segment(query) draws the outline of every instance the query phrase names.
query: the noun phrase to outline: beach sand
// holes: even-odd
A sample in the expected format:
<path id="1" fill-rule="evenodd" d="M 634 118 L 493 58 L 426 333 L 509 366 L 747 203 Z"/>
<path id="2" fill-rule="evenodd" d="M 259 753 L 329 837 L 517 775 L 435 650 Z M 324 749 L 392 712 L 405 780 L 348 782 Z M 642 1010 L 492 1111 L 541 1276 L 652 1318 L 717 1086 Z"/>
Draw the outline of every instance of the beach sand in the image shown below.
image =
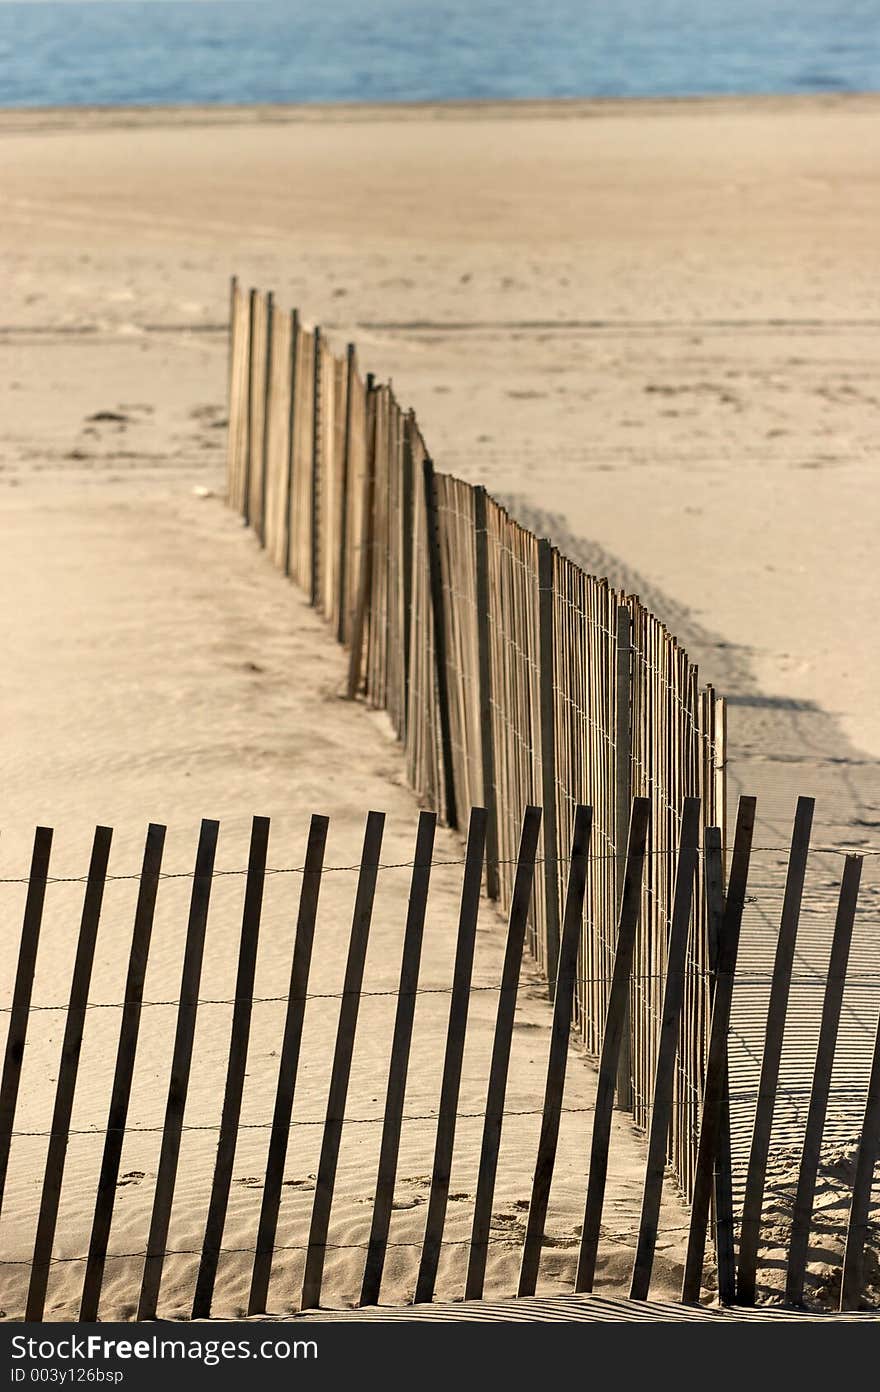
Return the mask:
<path id="1" fill-rule="evenodd" d="M 83 874 L 94 823 L 116 826 L 111 872 L 136 871 L 147 820 L 169 823 L 169 869 L 190 865 L 201 815 L 222 819 L 220 864 L 242 867 L 251 812 L 272 816 L 271 865 L 301 865 L 309 813 L 331 814 L 330 864 L 354 863 L 368 807 L 387 811 L 386 861 L 410 860 L 417 810 L 383 720 L 340 701 L 344 655 L 222 506 L 228 276 L 275 291 L 280 306 L 298 305 L 414 406 L 437 466 L 479 481 L 584 564 L 627 584 L 663 616 L 730 702 L 731 789 L 759 793 L 763 845 L 786 842 L 796 793 L 817 795 L 817 843 L 877 847 L 880 822 L 880 719 L 875 698 L 878 500 L 872 460 L 878 417 L 876 240 L 880 98 L 203 112 L 31 112 L 0 115 L 1 249 L 10 272 L 0 324 L 4 408 L 0 428 L 6 651 L 2 680 L 3 875 L 23 876 L 34 823 L 56 826 L 56 873 Z M 570 1290 L 583 1199 L 587 1124 L 576 1109 L 566 1116 L 541 1290 Z M 488 1293 L 511 1295 L 533 1156 L 534 1117 L 507 1122 Z M 610 1292 L 625 1291 L 640 1193 L 640 1141 L 620 1120 L 606 1225 L 629 1238 L 606 1248 L 602 1277 Z M 29 1255 L 46 1139 L 17 1139 L 0 1235 L 7 1260 Z M 51 1005 L 66 996 L 81 886 L 51 887 L 34 1000 Z M 153 1131 L 127 1139 L 114 1251 L 142 1251 L 159 1139 Z M 540 984 L 529 979 L 519 1023 L 510 1107 L 539 1106 L 550 1016 Z M 55 1252 L 72 1257 L 85 1251 L 100 1143 L 72 1139 Z M 104 1125 L 117 1014 L 91 1014 L 73 1126 Z M 29 1044 L 18 1129 L 46 1129 L 60 1043 L 59 1016 L 44 1015 Z M 166 1006 L 145 1012 L 133 1122 L 160 1125 L 172 1027 Z M 189 1122 L 215 1125 L 230 1012 L 222 1006 L 202 1010 Z M 171 1245 L 198 1246 L 213 1158 L 213 1133 L 188 1132 Z M 344 1154 L 333 1243 L 365 1242 L 377 1129 Z M 272 877 L 257 982 L 261 995 L 285 990 L 295 906 L 295 883 Z M 391 1012 L 381 998 L 365 1005 L 351 1111 L 366 1117 L 380 1109 Z M 327 884 L 315 956 L 316 991 L 338 992 L 354 884 L 350 872 Z M 109 887 L 91 999 L 119 1000 L 133 899 L 130 883 Z M 407 1129 L 393 1241 L 419 1240 L 433 1132 L 430 1120 Z M 407 1112 L 434 1111 L 446 1010 L 441 995 L 420 1004 Z M 403 924 L 406 871 L 386 872 L 367 972 L 375 990 L 394 986 Z M 228 997 L 234 972 L 240 877 L 216 888 L 203 993 Z M 179 975 L 186 886 L 164 885 L 147 998 L 172 997 Z M 257 1009 L 245 1119 L 264 1122 L 271 1104 L 281 1016 L 277 1002 Z M 251 1244 L 266 1137 L 255 1128 L 239 1147 L 226 1245 Z M 459 869 L 437 871 L 423 978 L 448 981 Z M 316 1002 L 298 1114 L 321 1118 L 336 1005 Z M 319 1127 L 296 1133 L 279 1242 L 301 1242 Z M 478 999 L 462 1111 L 479 1111 L 493 1007 Z M 462 1176 L 447 1235 L 466 1238 L 480 1124 L 461 1123 Z M 877 1018 L 873 987 L 852 1007 L 847 1062 L 861 1079 Z M 363 1253 L 356 1247 L 328 1258 L 327 1301 L 356 1301 Z M 657 1294 L 675 1296 L 683 1214 L 670 1191 Z M 139 1259 L 119 1259 L 107 1269 L 106 1314 L 131 1314 Z M 187 1315 L 195 1258 L 169 1258 L 160 1313 Z M 221 1264 L 216 1313 L 240 1313 L 249 1257 L 232 1252 Z M 76 1309 L 82 1266 L 56 1265 L 48 1305 L 55 1318 Z M 399 1304 L 412 1293 L 414 1248 L 391 1253 L 383 1298 Z M 489 984 L 499 964 L 504 925 L 486 909 L 478 979 Z M 295 1309 L 301 1253 L 290 1253 L 273 1288 L 273 1311 Z M 594 1083 L 588 1064 L 572 1058 L 567 1106 L 587 1107 Z M 761 1021 L 743 1005 L 734 1034 L 746 1072 Z M 773 913 L 750 918 L 751 962 L 766 960 Z M 876 970 L 870 913 L 862 913 L 854 959 Z M 439 1294 L 460 1295 L 462 1248 L 450 1248 Z M 23 1268 L 5 1270 L 2 1307 L 18 1314 Z M 760 886 L 778 892 L 780 856 L 757 866 Z M 796 1047 L 808 1059 L 813 1018 L 805 1015 Z M 835 860 L 815 903 L 825 923 Z M 866 874 L 866 908 L 877 909 L 877 877 Z M 14 924 L 22 887 L 3 885 Z M 828 951 L 820 931 L 808 966 Z"/>

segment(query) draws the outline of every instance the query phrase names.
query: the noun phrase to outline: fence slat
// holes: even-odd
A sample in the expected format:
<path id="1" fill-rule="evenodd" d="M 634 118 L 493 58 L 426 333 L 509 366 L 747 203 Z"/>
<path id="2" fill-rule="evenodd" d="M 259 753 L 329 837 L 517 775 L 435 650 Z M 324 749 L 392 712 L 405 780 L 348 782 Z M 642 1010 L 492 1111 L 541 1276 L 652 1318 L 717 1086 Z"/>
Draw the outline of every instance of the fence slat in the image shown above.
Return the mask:
<path id="1" fill-rule="evenodd" d="M 715 1214 L 715 1243 L 718 1272 L 718 1296 L 722 1304 L 732 1304 L 735 1298 L 736 1277 L 735 1269 L 734 1230 L 729 1095 L 729 1069 L 725 1060 L 719 1139 L 714 1165 L 713 1180 L 713 1194 Z M 707 930 L 711 979 L 711 1008 L 720 965 L 720 947 L 723 936 L 724 905 L 725 901 L 723 846 L 721 827 L 713 826 L 704 829 L 704 872 Z"/>
<path id="2" fill-rule="evenodd" d="M 820 1158 L 849 953 L 856 910 L 863 860 L 858 855 L 847 855 L 844 866 L 824 996 L 819 1038 L 793 1215 L 786 1274 L 785 1300 L 792 1305 L 802 1304 L 816 1181 Z"/>
<path id="3" fill-rule="evenodd" d="M 366 385 L 366 430 L 367 444 L 363 485 L 358 592 L 352 628 L 347 687 L 347 699 L 354 700 L 360 688 L 363 662 L 364 634 L 372 584 L 374 537 L 377 424 L 377 405 L 372 374 L 368 374 Z"/>
<path id="4" fill-rule="evenodd" d="M 227 1211 L 242 1102 L 252 1010 L 256 964 L 270 824 L 266 817 L 254 817 L 252 825 L 228 1062 L 217 1150 L 202 1250 L 191 1317 L 195 1319 L 209 1317 Z"/>
<path id="5" fill-rule="evenodd" d="M 583 921 L 587 866 L 592 825 L 592 809 L 579 805 L 575 809 L 569 874 L 561 935 L 541 1129 L 528 1214 L 517 1295 L 527 1296 L 535 1293 L 549 1197 L 556 1156 L 567 1063 L 577 966 Z"/>
<path id="6" fill-rule="evenodd" d="M 486 891 L 489 899 L 499 899 L 500 890 L 498 868 L 499 842 L 496 774 L 493 732 L 491 658 L 489 627 L 489 585 L 486 492 L 482 486 L 473 489 L 474 542 L 475 546 L 475 596 L 480 716 L 480 761 L 483 802 L 486 810 Z"/>
<path id="7" fill-rule="evenodd" d="M 311 472 L 312 479 L 311 496 L 310 587 L 310 602 L 313 607 L 317 607 L 319 600 L 320 568 L 320 528 L 322 452 L 321 446 L 323 425 L 321 405 L 322 375 L 322 335 L 320 327 L 316 326 L 314 330 L 312 441 Z"/>
<path id="8" fill-rule="evenodd" d="M 737 1270 L 737 1299 L 742 1305 L 755 1302 L 757 1258 L 774 1108 L 777 1092 L 789 993 L 815 803 L 813 798 L 800 797 L 797 803 L 778 938 L 773 968 L 755 1117 L 746 1175 Z"/>
<path id="9" fill-rule="evenodd" d="M 296 452 L 297 408 L 297 395 L 296 390 L 300 341 L 300 322 L 298 310 L 294 309 L 291 313 L 290 332 L 290 346 L 288 428 L 283 535 L 284 540 L 283 563 L 283 574 L 289 578 L 291 571 L 291 547 L 292 543 L 291 510 L 294 491 L 294 475 Z"/>
<path id="10" fill-rule="evenodd" d="M 575 1292 L 590 1292 L 593 1288 L 605 1190 L 619 1056 L 629 994 L 634 950 L 640 911 L 646 847 L 650 816 L 650 798 L 633 798 L 627 844 L 626 867 L 620 903 L 613 970 L 598 1072 L 585 1211 L 575 1284 Z"/>
<path id="11" fill-rule="evenodd" d="M 538 543 L 539 701 L 543 816 L 542 820 L 545 896 L 545 968 L 551 995 L 556 978 L 560 937 L 558 860 L 559 846 L 556 798 L 557 788 L 556 765 L 555 702 L 554 579 L 553 548 L 548 540 L 542 538 Z"/>
<path id="12" fill-rule="evenodd" d="M 875 1043 L 862 1128 L 855 1163 L 852 1196 L 843 1264 L 840 1305 L 841 1311 L 859 1309 L 864 1288 L 864 1248 L 867 1237 L 874 1171 L 880 1149 L 880 1021 L 878 1021 Z"/>
<path id="13" fill-rule="evenodd" d="M 219 826 L 216 821 L 204 819 L 201 824 L 189 910 L 175 1035 L 159 1162 L 137 1314 L 138 1321 L 155 1318 L 157 1307 L 179 1158 L 184 1113 L 190 1073 L 205 936 Z"/>
<path id="14" fill-rule="evenodd" d="M 699 848 L 700 799 L 685 798 L 682 811 L 671 919 L 668 941 L 666 974 L 655 1073 L 644 1190 L 637 1247 L 630 1289 L 631 1299 L 647 1299 L 653 1265 L 673 1103 L 674 1073 L 683 993 L 688 934 Z"/>
<path id="15" fill-rule="evenodd" d="M 414 1299 L 416 1303 L 430 1301 L 433 1295 L 445 1221 L 451 1171 L 478 915 L 486 834 L 487 812 L 481 808 L 473 808 L 470 815 L 445 1054 L 441 1087 L 433 1167 L 424 1238 Z"/>
<path id="16" fill-rule="evenodd" d="M 260 513 L 258 528 L 258 537 L 261 550 L 266 548 L 266 512 L 271 408 L 274 317 L 274 297 L 271 291 L 266 294 L 265 363 L 265 371 L 263 387 L 263 424 L 261 446 L 261 462 Z"/>
<path id="17" fill-rule="evenodd" d="M 755 799 L 740 797 L 730 875 L 720 936 L 703 1099 L 681 1301 L 694 1303 L 699 1299 L 715 1161 L 722 1133 L 723 1105 L 726 1096 L 728 1039 L 735 970 L 746 891 L 755 816 Z"/>
<path id="18" fill-rule="evenodd" d="M 130 1099 L 141 1016 L 141 1006 L 166 830 L 164 826 L 151 824 L 148 829 L 143 859 L 124 994 L 124 1000 L 110 1104 L 79 1315 L 80 1322 L 93 1322 L 97 1319 Z"/>
<path id="19" fill-rule="evenodd" d="M 453 828 L 458 827 L 454 778 L 449 701 L 449 689 L 446 653 L 446 631 L 436 495 L 433 463 L 426 455 L 423 461 L 425 517 L 429 571 L 430 593 L 433 624 L 433 637 L 443 769 L 444 805 L 446 823 Z"/>
<path id="20" fill-rule="evenodd" d="M 13 1129 L 20 1083 L 23 1057 L 26 1041 L 33 983 L 44 903 L 53 833 L 50 828 L 38 827 L 35 832 L 24 915 L 0 1086 L 0 1212 L 3 1203 Z"/>
<path id="21" fill-rule="evenodd" d="M 112 835 L 111 828 L 99 826 L 95 831 L 76 951 L 62 1047 L 26 1305 L 25 1319 L 29 1322 L 41 1322 L 43 1315 L 59 1206 L 90 984 Z"/>
<path id="22" fill-rule="evenodd" d="M 399 985 L 371 1228 L 359 1304 L 368 1305 L 378 1303 L 385 1260 L 397 1169 L 403 1111 L 433 849 L 437 820 L 436 813 L 421 811 L 419 819 Z"/>
<path id="23" fill-rule="evenodd" d="M 245 467 L 242 514 L 245 525 L 249 527 L 251 522 L 250 507 L 251 483 L 253 467 L 254 405 L 253 380 L 255 345 L 255 333 L 257 290 L 253 287 L 249 290 L 248 313 L 248 340 Z"/>
<path id="24" fill-rule="evenodd" d="M 501 1134 L 517 993 L 541 822 L 541 808 L 528 805 L 524 812 L 498 1002 L 484 1121 L 465 1293 L 465 1299 L 478 1299 L 482 1297 Z"/>
<path id="25" fill-rule="evenodd" d="M 317 1307 L 320 1300 L 327 1239 L 360 1001 L 360 997 L 385 818 L 381 812 L 371 811 L 368 815 L 362 854 L 331 1076 L 330 1088 L 313 1204 L 301 1298 L 301 1309 Z"/>
<path id="26" fill-rule="evenodd" d="M 267 1300 L 299 1061 L 315 928 L 329 821 L 326 816 L 312 815 L 310 826 L 300 897 L 274 1108 L 247 1312 L 249 1316 L 265 1312 Z"/>
<path id="27" fill-rule="evenodd" d="M 348 557 L 349 505 L 352 439 L 353 389 L 355 373 L 356 356 L 355 345 L 349 342 L 346 352 L 346 397 L 340 490 L 340 513 L 338 547 L 338 572 L 337 579 L 339 602 L 337 625 L 337 642 L 344 643 L 347 631 L 348 589 L 347 561 Z"/>
<path id="28" fill-rule="evenodd" d="M 626 605 L 618 605 L 616 614 L 615 653 L 614 771 L 615 781 L 614 795 L 615 837 L 615 907 L 619 909 L 625 878 L 625 864 L 623 850 L 633 791 L 632 744 L 632 617 Z M 627 997 L 618 1057 L 617 1106 L 628 1113 L 632 1110 L 632 1038 L 631 1003 Z"/>

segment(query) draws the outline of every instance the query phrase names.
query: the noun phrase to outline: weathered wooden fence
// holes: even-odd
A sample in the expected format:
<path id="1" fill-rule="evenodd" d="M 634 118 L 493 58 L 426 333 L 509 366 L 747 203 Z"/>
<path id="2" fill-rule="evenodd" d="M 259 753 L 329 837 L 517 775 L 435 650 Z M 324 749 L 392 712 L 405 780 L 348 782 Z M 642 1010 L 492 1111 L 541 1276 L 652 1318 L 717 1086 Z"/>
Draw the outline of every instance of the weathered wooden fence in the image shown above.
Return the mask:
<path id="1" fill-rule="evenodd" d="M 649 853 L 634 958 L 638 972 L 627 1004 L 618 1077 L 618 1102 L 645 1128 L 661 1030 L 659 976 L 665 965 L 674 885 L 666 852 L 676 845 L 685 798 L 700 798 L 703 825 L 725 825 L 724 706 L 666 627 L 633 596 L 619 593 L 522 527 L 480 487 L 435 471 L 414 416 L 400 407 L 390 387 L 361 376 L 354 347 L 336 358 L 321 331 L 278 311 L 271 294 L 244 291 L 233 281 L 229 370 L 228 503 L 240 512 L 276 565 L 303 587 L 350 654 L 348 693 L 387 711 L 404 748 L 409 781 L 421 799 L 452 826 L 460 825 L 462 808 L 478 803 L 487 808 L 488 893 L 509 905 L 520 819 L 527 804 L 542 804 L 541 869 L 527 931 L 529 947 L 552 983 L 558 962 L 563 896 L 558 866 L 569 856 L 573 807 L 590 803 L 597 856 L 589 864 L 574 1008 L 578 1028 L 589 1051 L 598 1055 L 606 1026 L 616 913 L 623 887 L 626 824 L 631 797 L 648 797 L 652 811 Z M 708 1042 L 708 932 L 702 893 L 694 899 L 683 1050 L 676 1065 L 669 1158 L 686 1193 L 693 1185 L 699 1099 Z"/>
<path id="2" fill-rule="evenodd" d="M 266 1311 L 270 1277 L 296 1244 L 306 1252 L 299 1304 L 308 1309 L 321 1302 L 341 1140 L 348 1123 L 352 1065 L 378 872 L 382 867 L 383 814 L 369 813 L 354 895 L 355 899 L 310 1219 L 294 1244 L 276 1242 L 289 1140 L 296 1131 L 297 1082 L 308 1062 L 307 1010 L 317 909 L 325 866 L 328 818 L 312 817 L 301 883 L 286 1005 L 276 1051 L 254 1058 L 250 1043 L 264 887 L 267 871 L 268 819 L 254 818 L 245 884 L 220 1123 L 206 1128 L 217 1136 L 202 1247 L 182 1254 L 168 1244 L 191 1077 L 200 1078 L 195 1029 L 202 989 L 210 900 L 216 869 L 218 822 L 203 821 L 192 873 L 163 876 L 164 826 L 149 827 L 138 886 L 106 1124 L 92 1129 L 104 1141 L 87 1244 L 57 1228 L 86 1018 L 98 1009 L 88 998 L 109 867 L 110 829 L 95 832 L 66 1007 L 43 1003 L 41 1011 L 63 1011 L 64 1028 L 48 1130 L 45 1167 L 23 1312 L 9 1309 L 9 1288 L 3 1292 L 7 1314 L 42 1320 L 52 1262 L 78 1263 L 82 1270 L 80 1319 L 98 1319 L 111 1240 L 125 1135 L 140 1128 L 129 1117 L 155 908 L 163 878 L 191 880 L 179 996 L 174 1001 L 176 1024 L 146 1246 L 123 1256 L 142 1260 L 136 1317 L 156 1316 L 167 1259 L 191 1257 L 193 1318 L 210 1315 L 224 1241 L 246 1072 L 269 1069 L 276 1081 L 271 1122 L 267 1122 L 258 1223 L 245 1252 L 251 1260 L 247 1312 Z M 795 826 L 772 988 L 745 1201 L 734 1215 L 725 1137 L 728 1031 L 755 816 L 754 798 L 740 799 L 726 885 L 719 828 L 700 829 L 700 805 L 686 798 L 676 847 L 653 847 L 651 801 L 634 798 L 628 821 L 621 902 L 605 932 L 615 942 L 608 965 L 597 1095 L 583 1135 L 589 1158 L 575 1289 L 592 1291 L 602 1235 L 615 1242 L 614 1218 L 603 1218 L 618 1071 L 631 993 L 656 979 L 662 1018 L 650 1090 L 647 1159 L 631 1296 L 648 1298 L 656 1249 L 667 1140 L 677 1101 L 676 1065 L 687 1048 L 688 990 L 696 986 L 694 898 L 701 891 L 711 932 L 708 977 L 712 1006 L 706 1067 L 701 1091 L 682 1300 L 696 1302 L 704 1288 L 707 1237 L 714 1197 L 714 1250 L 721 1298 L 753 1303 L 776 1084 L 807 848 L 802 808 Z M 566 859 L 560 863 L 562 910 L 544 1095 L 534 1100 L 540 1128 L 521 1257 L 518 1295 L 534 1294 L 539 1274 L 559 1135 L 589 875 L 603 855 L 592 808 L 576 805 Z M 444 1239 L 472 985 L 478 907 L 487 857 L 488 812 L 474 807 L 469 817 L 434 1147 L 422 1242 L 412 1245 L 411 1289 L 416 1302 L 432 1299 Z M 420 813 L 405 922 L 391 1046 L 384 1077 L 368 1079 L 369 1091 L 386 1090 L 360 1304 L 379 1301 L 395 1197 L 417 997 L 430 989 L 419 982 L 422 942 L 434 856 L 435 812 Z M 515 852 L 503 967 L 493 990 L 497 1000 L 463 1295 L 478 1299 L 484 1290 L 517 997 L 530 909 L 539 890 L 540 808 L 526 807 Z M 795 1202 L 789 1225 L 786 1297 L 796 1307 L 803 1299 L 818 1167 L 862 862 L 850 854 L 844 865 Z M 33 1025 L 31 999 L 49 873 L 52 832 L 36 830 L 12 997 L 0 1092 L 0 1206 L 6 1190 L 10 1155 L 16 1131 L 22 1062 Z M 870 1227 L 871 1185 L 880 1146 L 880 1026 L 852 1183 L 840 1307 L 857 1308 L 865 1288 L 864 1255 Z M 672 903 L 665 966 L 648 975 L 638 957 L 650 863 L 673 878 Z"/>

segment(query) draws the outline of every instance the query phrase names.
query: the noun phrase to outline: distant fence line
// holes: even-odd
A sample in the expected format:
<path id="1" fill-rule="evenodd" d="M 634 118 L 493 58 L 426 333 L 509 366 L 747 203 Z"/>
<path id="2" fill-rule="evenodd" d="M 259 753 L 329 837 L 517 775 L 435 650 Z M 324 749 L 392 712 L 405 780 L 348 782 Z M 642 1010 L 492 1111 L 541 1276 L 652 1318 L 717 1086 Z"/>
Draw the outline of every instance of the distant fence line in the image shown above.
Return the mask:
<path id="1" fill-rule="evenodd" d="M 348 693 L 387 711 L 405 752 L 408 779 L 420 799 L 456 828 L 463 808 L 479 805 L 488 809 L 486 892 L 510 907 L 522 813 L 530 803 L 543 806 L 542 841 L 526 940 L 550 983 L 557 975 L 563 880 L 556 867 L 569 856 L 574 807 L 593 807 L 593 846 L 601 853 L 588 864 L 585 915 L 573 1016 L 588 1051 L 598 1056 L 606 1023 L 632 797 L 651 801 L 650 837 L 617 1086 L 619 1102 L 647 1129 L 661 1025 L 662 983 L 673 904 L 675 854 L 685 799 L 699 797 L 703 827 L 725 827 L 724 705 L 668 630 L 638 599 L 589 574 L 519 524 L 481 488 L 435 470 L 413 413 L 402 410 L 389 386 L 361 376 L 354 345 L 337 358 L 321 330 L 277 309 L 272 294 L 244 289 L 232 281 L 229 367 L 228 501 L 252 528 L 275 565 L 300 585 L 349 651 Z M 693 904 L 681 1047 L 677 1062 L 668 1157 L 688 1197 L 693 1186 L 710 1017 L 706 896 L 701 861 Z"/>

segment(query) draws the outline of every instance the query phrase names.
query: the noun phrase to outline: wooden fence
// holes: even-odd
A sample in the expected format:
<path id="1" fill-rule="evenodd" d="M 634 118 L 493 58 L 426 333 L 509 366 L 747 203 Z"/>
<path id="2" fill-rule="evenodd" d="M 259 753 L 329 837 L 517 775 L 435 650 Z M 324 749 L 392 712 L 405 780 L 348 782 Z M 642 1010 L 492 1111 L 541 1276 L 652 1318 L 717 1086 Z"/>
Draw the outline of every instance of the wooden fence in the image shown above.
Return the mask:
<path id="1" fill-rule="evenodd" d="M 590 1053 L 599 1054 L 607 1020 L 616 910 L 623 890 L 626 824 L 631 797 L 648 797 L 651 807 L 650 843 L 634 957 L 637 973 L 627 1006 L 618 1077 L 618 1103 L 646 1128 L 662 1025 L 659 980 L 665 965 L 674 886 L 667 852 L 676 846 L 686 798 L 699 798 L 703 825 L 725 826 L 724 705 L 664 625 L 638 601 L 581 569 L 516 522 L 483 488 L 435 471 L 414 416 L 400 407 L 390 387 L 361 376 L 354 346 L 337 358 L 321 330 L 277 309 L 272 296 L 232 283 L 229 370 L 228 501 L 252 528 L 275 565 L 302 586 L 350 653 L 348 692 L 387 712 L 404 747 L 408 779 L 421 800 L 455 828 L 465 807 L 479 803 L 487 810 L 487 893 L 510 905 L 519 822 L 526 805 L 542 804 L 541 871 L 527 928 L 528 946 L 552 983 L 559 957 L 563 896 L 558 866 L 569 857 L 573 808 L 587 802 L 593 809 L 593 839 L 600 852 L 589 864 L 574 1008 L 578 1029 Z M 669 1158 L 686 1193 L 694 1182 L 699 1102 L 708 1044 L 708 930 L 702 893 L 694 901 L 685 1002 L 685 1046 L 676 1064 Z"/>
<path id="2" fill-rule="evenodd" d="M 384 816 L 372 811 L 367 818 L 356 891 L 310 1218 L 295 1242 L 276 1245 L 288 1146 L 297 1131 L 296 1087 L 308 1060 L 307 1003 L 320 998 L 310 987 L 316 917 L 325 864 L 328 818 L 312 817 L 304 863 L 287 993 L 276 1051 L 254 1057 L 250 1042 L 264 887 L 267 871 L 268 819 L 253 820 L 243 905 L 219 1126 L 203 1127 L 217 1136 L 202 1247 L 184 1254 L 169 1248 L 169 1224 L 179 1178 L 181 1142 L 193 1068 L 197 1013 L 206 1005 L 202 985 L 211 892 L 216 870 L 217 822 L 203 821 L 192 874 L 163 876 L 164 826 L 150 826 L 139 878 L 107 1121 L 88 1132 L 104 1139 L 93 1203 L 90 1239 L 59 1230 L 60 1201 L 87 1017 L 108 1007 L 88 1000 L 107 876 L 111 830 L 95 832 L 66 1007 L 43 1003 L 41 1011 L 63 1011 L 64 1029 L 48 1131 L 16 1131 L 23 1056 L 32 1032 L 31 998 L 50 864 L 52 831 L 37 829 L 27 890 L 0 1089 L 0 1206 L 6 1190 L 11 1146 L 18 1137 L 42 1134 L 48 1142 L 32 1257 L 25 1263 L 0 1259 L 0 1268 L 28 1267 L 24 1311 L 11 1310 L 9 1284 L 2 1291 L 8 1315 L 43 1320 L 51 1267 L 56 1260 L 82 1269 L 79 1319 L 98 1319 L 117 1203 L 125 1136 L 139 1128 L 129 1117 L 156 901 L 163 879 L 191 880 L 179 996 L 174 1002 L 176 1024 L 146 1246 L 123 1256 L 141 1259 L 140 1289 L 131 1293 L 139 1320 L 156 1316 L 165 1266 L 170 1256 L 191 1258 L 192 1317 L 210 1315 L 224 1241 L 246 1072 L 269 1069 L 276 1081 L 271 1121 L 266 1120 L 258 1223 L 245 1252 L 250 1260 L 247 1313 L 266 1311 L 271 1274 L 297 1245 L 305 1252 L 299 1307 L 315 1308 L 322 1298 L 341 1139 L 347 1124 L 352 1068 L 377 876 L 380 869 Z M 673 877 L 672 910 L 665 968 L 656 974 L 663 1010 L 652 1079 L 644 1189 L 630 1296 L 648 1298 L 656 1249 L 667 1137 L 677 1102 L 676 1063 L 687 1049 L 688 989 L 696 984 L 694 897 L 701 891 L 711 932 L 708 977 L 712 1005 L 705 1077 L 701 1092 L 682 1299 L 694 1303 L 703 1293 L 712 1199 L 718 1289 L 724 1301 L 754 1303 L 768 1154 L 808 837 L 801 807 L 792 840 L 744 1203 L 734 1215 L 725 1137 L 728 1031 L 755 816 L 755 799 L 741 797 L 726 884 L 719 828 L 700 829 L 700 805 L 686 798 L 677 847 L 659 850 L 653 844 L 650 800 L 634 798 L 628 820 L 622 894 L 612 937 L 595 1104 L 582 1132 L 590 1151 L 575 1290 L 592 1291 L 601 1242 L 617 1242 L 614 1215 L 604 1216 L 614 1100 L 631 991 L 649 985 L 636 954 L 645 910 L 644 886 L 652 860 Z M 531 1296 L 538 1280 L 559 1137 L 590 870 L 603 858 L 593 808 L 575 806 L 568 854 L 560 868 L 562 908 L 545 1089 L 533 1110 L 541 1120 L 516 1293 Z M 416 1303 L 432 1299 L 444 1240 L 470 1007 L 478 906 L 487 858 L 488 812 L 474 807 L 469 816 L 433 1155 L 422 1160 L 431 1177 L 422 1241 L 412 1244 L 411 1290 Z M 434 989 L 419 982 L 422 942 L 434 855 L 435 813 L 420 814 L 385 1077 L 365 1080 L 370 1091 L 386 1090 L 369 1235 L 365 1248 L 360 1304 L 380 1300 L 398 1172 L 417 998 Z M 484 1083 L 481 1145 L 463 1292 L 470 1299 L 483 1294 L 508 1085 L 515 1011 L 529 915 L 539 890 L 540 808 L 526 807 L 515 851 L 503 967 L 495 985 L 494 1043 Z M 861 868 L 859 856 L 845 857 L 804 1141 L 788 1238 L 786 1294 L 788 1304 L 802 1304 L 822 1139 Z M 866 1287 L 864 1257 L 870 1228 L 871 1184 L 880 1146 L 880 1031 L 879 1026 L 851 1190 L 841 1285 L 840 1308 L 857 1309 Z"/>

